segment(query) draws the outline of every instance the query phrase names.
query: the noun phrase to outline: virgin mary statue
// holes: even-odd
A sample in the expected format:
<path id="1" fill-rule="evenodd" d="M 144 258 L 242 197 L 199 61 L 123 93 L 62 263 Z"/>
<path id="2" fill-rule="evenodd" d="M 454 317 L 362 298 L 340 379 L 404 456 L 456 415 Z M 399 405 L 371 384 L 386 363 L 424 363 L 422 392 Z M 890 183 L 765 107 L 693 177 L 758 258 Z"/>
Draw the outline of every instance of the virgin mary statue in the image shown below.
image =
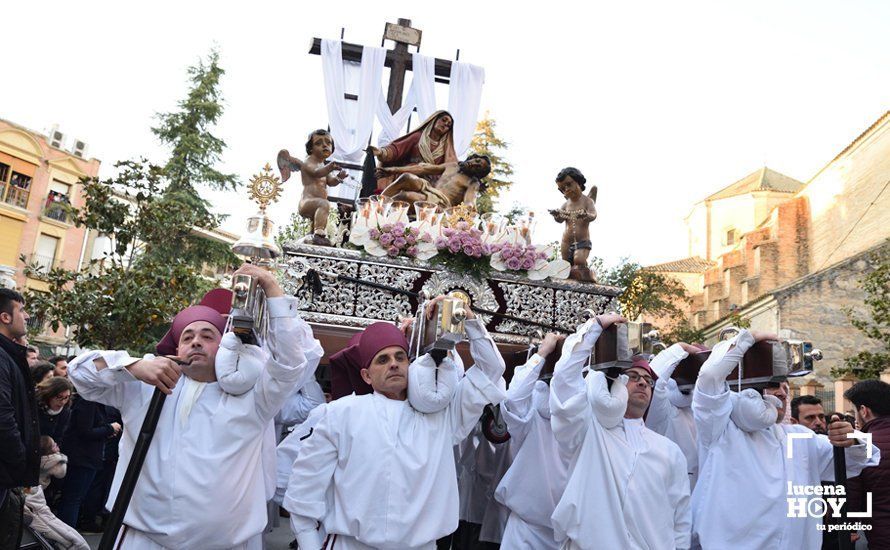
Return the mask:
<path id="1" fill-rule="evenodd" d="M 425 163 L 439 165 L 449 162 L 457 162 L 457 156 L 454 148 L 453 137 L 453 117 L 446 111 L 440 110 L 435 112 L 416 129 L 381 148 L 372 147 L 368 149 L 379 162 L 381 167 L 400 167 Z M 377 179 L 377 193 L 383 189 L 393 181 L 394 177 L 390 175 L 386 175 Z M 431 182 L 435 184 L 435 177 L 427 177 Z"/>

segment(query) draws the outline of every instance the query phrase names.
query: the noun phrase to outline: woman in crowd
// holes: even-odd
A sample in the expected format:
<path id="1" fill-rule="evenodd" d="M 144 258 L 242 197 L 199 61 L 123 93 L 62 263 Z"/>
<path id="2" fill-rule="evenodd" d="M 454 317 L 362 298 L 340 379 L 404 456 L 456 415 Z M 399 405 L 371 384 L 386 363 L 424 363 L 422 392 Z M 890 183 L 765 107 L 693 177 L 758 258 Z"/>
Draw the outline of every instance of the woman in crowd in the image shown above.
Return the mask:
<path id="1" fill-rule="evenodd" d="M 72 383 L 65 378 L 52 376 L 38 384 L 36 388 L 36 394 L 39 410 L 40 434 L 51 437 L 54 441 L 61 441 L 64 435 L 71 416 L 70 403 L 74 389 Z"/>
<path id="2" fill-rule="evenodd" d="M 40 362 L 31 368 L 31 376 L 33 384 L 37 386 L 53 377 L 54 368 L 52 364 L 48 362 Z"/>

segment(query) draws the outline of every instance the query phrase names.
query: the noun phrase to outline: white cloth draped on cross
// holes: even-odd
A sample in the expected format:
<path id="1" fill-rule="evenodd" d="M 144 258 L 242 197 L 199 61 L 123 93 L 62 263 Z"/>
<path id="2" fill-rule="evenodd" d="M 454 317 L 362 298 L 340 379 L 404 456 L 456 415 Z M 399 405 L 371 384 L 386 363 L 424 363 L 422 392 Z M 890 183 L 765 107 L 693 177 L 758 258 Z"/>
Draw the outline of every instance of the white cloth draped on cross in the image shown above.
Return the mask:
<path id="1" fill-rule="evenodd" d="M 389 143 L 406 132 L 406 125 L 411 114 L 416 109 L 419 120 L 424 120 L 437 109 L 435 90 L 435 58 L 416 53 L 412 54 L 412 81 L 401 107 L 395 114 L 391 112 L 382 87 L 383 68 L 387 50 L 383 48 L 363 46 L 357 89 L 358 100 L 354 109 L 346 101 L 347 84 L 345 74 L 352 63 L 344 63 L 342 56 L 342 41 L 322 39 L 321 53 L 330 130 L 334 138 L 336 147 L 334 158 L 341 161 L 360 162 L 362 152 L 371 137 L 375 117 L 381 126 L 377 141 L 381 146 Z M 448 104 L 448 110 L 454 118 L 454 144 L 458 157 L 465 156 L 475 131 L 485 74 L 483 68 L 454 60 L 451 71 Z"/>

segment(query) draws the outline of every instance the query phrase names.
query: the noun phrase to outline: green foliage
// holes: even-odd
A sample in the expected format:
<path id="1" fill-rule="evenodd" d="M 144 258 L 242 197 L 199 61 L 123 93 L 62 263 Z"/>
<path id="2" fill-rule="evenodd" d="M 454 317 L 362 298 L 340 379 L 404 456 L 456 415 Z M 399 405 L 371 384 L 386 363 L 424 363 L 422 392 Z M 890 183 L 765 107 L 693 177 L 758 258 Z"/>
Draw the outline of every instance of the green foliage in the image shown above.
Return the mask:
<path id="1" fill-rule="evenodd" d="M 481 213 L 493 211 L 495 202 L 502 192 L 507 190 L 512 184 L 513 167 L 504 157 L 503 154 L 509 146 L 509 143 L 498 137 L 495 131 L 496 124 L 487 111 L 484 118 L 477 123 L 476 131 L 470 145 L 471 152 L 488 156 L 491 162 L 491 172 L 485 180 L 487 189 L 480 193 L 477 199 L 477 210 Z"/>
<path id="2" fill-rule="evenodd" d="M 623 257 L 616 266 L 606 268 L 601 258 L 593 257 L 590 262 L 591 269 L 598 274 L 598 282 L 623 288 L 623 292 L 618 298 L 622 313 L 628 320 L 633 320 L 644 314 L 656 317 L 683 318 L 684 314 L 680 304 L 689 300 L 684 287 L 676 280 L 659 273 L 645 270 L 641 265 Z"/>
<path id="3" fill-rule="evenodd" d="M 728 325 L 736 327 L 742 329 L 746 329 L 751 327 L 751 321 L 743 316 L 737 312 L 733 311 L 727 318 Z"/>
<path id="4" fill-rule="evenodd" d="M 703 343 L 705 338 L 703 330 L 693 328 L 688 319 L 684 318 L 676 323 L 672 328 L 663 335 L 663 341 L 668 344 L 681 342 L 690 343 Z"/>
<path id="5" fill-rule="evenodd" d="M 452 253 L 447 250 L 440 250 L 436 256 L 432 257 L 429 261 L 431 264 L 443 266 L 449 271 L 455 273 L 472 276 L 479 281 L 483 281 L 491 275 L 492 268 L 488 257 L 474 258 L 461 252 L 457 253 Z"/>
<path id="6" fill-rule="evenodd" d="M 91 262 L 89 269 L 78 272 L 55 268 L 46 273 L 34 273 L 35 265 L 26 266 L 26 275 L 43 279 L 48 285 L 48 292 L 26 291 L 29 310 L 49 323 L 54 331 L 64 324 L 73 327 L 72 338 L 81 346 L 102 349 L 126 349 L 136 353 L 150 351 L 163 333 L 171 317 L 207 290 L 208 282 L 198 275 L 193 267 L 179 263 L 156 263 L 152 261 L 141 262 L 138 268 L 127 268 L 122 262 L 110 258 Z"/>
<path id="7" fill-rule="evenodd" d="M 287 241 L 296 241 L 312 232 L 312 223 L 309 219 L 305 218 L 295 212 L 291 214 L 289 225 L 280 227 L 276 237 L 276 241 L 279 246 L 283 246 Z"/>
<path id="8" fill-rule="evenodd" d="M 72 338 L 82 346 L 109 349 L 125 349 L 135 352 L 149 351 L 162 335 L 173 315 L 202 295 L 212 284 L 201 276 L 203 265 L 233 265 L 237 259 L 226 244 L 208 239 L 205 233 L 219 226 L 220 218 L 210 213 L 195 187 L 202 184 L 220 188 L 234 188 L 238 183 L 233 175 L 222 174 L 213 167 L 225 144 L 207 131 L 222 113 L 217 85 L 222 72 L 218 65 L 218 55 L 213 51 L 206 67 L 202 62 L 189 70 L 193 85 L 178 112 L 160 115 L 161 125 L 153 131 L 172 148 L 172 156 L 162 168 L 143 159 L 116 163 L 116 176 L 105 180 L 85 179 L 81 182 L 83 207 L 70 209 L 75 224 L 111 240 L 111 253 L 91 262 L 80 272 L 56 268 L 48 272 L 35 265 L 26 266 L 27 275 L 45 280 L 47 292 L 27 291 L 27 298 L 31 312 L 48 323 L 54 330 L 63 325 L 72 327 Z"/>
<path id="9" fill-rule="evenodd" d="M 205 61 L 199 60 L 197 65 L 189 68 L 191 86 L 185 99 L 178 103 L 179 111 L 158 114 L 159 125 L 151 130 L 163 143 L 171 148 L 171 155 L 163 169 L 169 180 L 171 190 L 184 191 L 194 205 L 206 203 L 200 199 L 196 189 L 199 184 L 222 190 L 236 190 L 239 184 L 237 175 L 222 173 L 214 167 L 226 146 L 225 141 L 209 133 L 224 111 L 219 84 L 220 79 L 225 72 L 219 65 L 219 53 L 213 49 Z"/>
<path id="10" fill-rule="evenodd" d="M 874 269 L 861 280 L 861 286 L 865 293 L 864 305 L 868 311 L 867 316 L 860 316 L 849 307 L 846 311 L 852 325 L 868 338 L 877 342 L 882 349 L 878 351 L 861 351 L 854 356 L 845 358 L 844 365 L 831 371 L 832 376 L 852 375 L 861 380 L 879 378 L 881 372 L 890 366 L 890 247 L 886 247 L 872 255 L 871 259 Z"/>
<path id="11" fill-rule="evenodd" d="M 515 202 L 512 207 L 503 215 L 509 224 L 515 224 L 520 217 L 525 215 L 528 213 L 528 209 L 522 206 Z"/>

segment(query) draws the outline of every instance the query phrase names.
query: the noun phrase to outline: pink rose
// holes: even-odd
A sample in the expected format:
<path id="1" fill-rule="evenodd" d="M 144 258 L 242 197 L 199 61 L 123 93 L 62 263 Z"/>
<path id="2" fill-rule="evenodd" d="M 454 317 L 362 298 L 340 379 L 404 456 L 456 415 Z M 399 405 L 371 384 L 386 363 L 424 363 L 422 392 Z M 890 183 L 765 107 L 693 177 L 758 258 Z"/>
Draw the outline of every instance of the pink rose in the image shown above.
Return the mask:
<path id="1" fill-rule="evenodd" d="M 522 261 L 522 269 L 527 270 L 531 270 L 534 266 L 534 260 L 530 258 L 527 258 Z"/>
<path id="2" fill-rule="evenodd" d="M 373 239 L 378 239 L 381 233 L 380 232 L 377 228 L 373 228 L 369 230 L 369 236 Z"/>
<path id="3" fill-rule="evenodd" d="M 407 254 L 412 257 L 416 257 L 418 251 L 416 246 L 409 246 L 406 251 Z"/>
<path id="4" fill-rule="evenodd" d="M 380 236 L 379 241 L 383 246 L 388 246 L 392 244 L 393 238 L 391 233 L 385 233 Z"/>
<path id="5" fill-rule="evenodd" d="M 387 250 L 387 254 L 392 257 L 394 257 L 398 255 L 399 251 L 399 249 L 395 247 L 391 247 Z"/>
<path id="6" fill-rule="evenodd" d="M 447 247 L 450 252 L 455 254 L 459 252 L 461 248 L 460 244 L 456 242 L 449 242 L 448 247 Z"/>
<path id="7" fill-rule="evenodd" d="M 395 238 L 392 242 L 392 243 L 395 247 L 402 248 L 407 244 L 407 242 L 405 238 L 401 236 Z"/>
<path id="8" fill-rule="evenodd" d="M 513 270 L 518 270 L 523 266 L 518 258 L 512 257 L 514 258 L 511 258 L 505 262 L 508 269 Z"/>
<path id="9" fill-rule="evenodd" d="M 417 241 L 417 239 L 415 235 L 409 233 L 405 238 L 408 244 L 410 245 L 414 245 Z"/>
<path id="10" fill-rule="evenodd" d="M 390 224 L 386 224 L 381 227 L 382 232 L 387 232 L 387 233 L 392 231 L 392 225 Z"/>

